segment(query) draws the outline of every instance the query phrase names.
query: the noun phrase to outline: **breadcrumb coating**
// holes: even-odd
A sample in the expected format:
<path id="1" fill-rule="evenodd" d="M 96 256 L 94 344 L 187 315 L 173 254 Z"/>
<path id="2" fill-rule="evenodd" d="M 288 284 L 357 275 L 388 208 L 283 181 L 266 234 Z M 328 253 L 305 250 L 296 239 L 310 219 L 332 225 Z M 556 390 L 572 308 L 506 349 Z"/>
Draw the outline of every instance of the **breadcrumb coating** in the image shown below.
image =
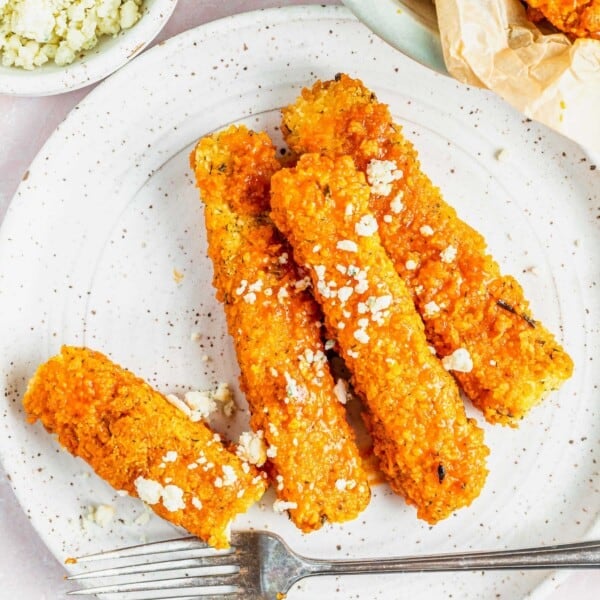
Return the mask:
<path id="1" fill-rule="evenodd" d="M 241 460 L 203 422 L 193 422 L 141 379 L 112 362 L 102 353 L 85 348 L 63 346 L 61 353 L 40 366 L 29 383 L 23 402 L 31 423 L 39 419 L 49 432 L 57 434 L 59 442 L 70 452 L 88 462 L 97 474 L 118 490 L 123 490 L 146 501 L 157 514 L 176 525 L 181 526 L 216 548 L 229 547 L 228 528 L 233 519 L 261 498 L 266 488 L 265 478 L 256 468 Z M 228 485 L 218 485 L 225 479 Z"/>
<path id="2" fill-rule="evenodd" d="M 444 201 L 439 190 L 421 170 L 416 151 L 393 121 L 388 108 L 358 80 L 340 74 L 335 81 L 318 82 L 310 89 L 305 89 L 294 104 L 284 109 L 282 128 L 287 141 L 295 153 L 320 152 L 333 156 L 349 154 L 371 183 L 370 209 L 376 218 L 382 243 L 399 273 L 407 284 L 425 325 L 427 338 L 448 367 L 458 366 L 452 371 L 466 393 L 490 422 L 516 426 L 529 410 L 572 375 L 573 363 L 556 339 L 540 322 L 534 320 L 520 284 L 512 277 L 502 275 L 498 264 L 487 252 L 484 238 L 458 217 L 455 210 Z M 469 360 L 455 361 L 457 351 Z"/>
<path id="3" fill-rule="evenodd" d="M 528 13 L 529 18 L 535 22 L 545 18 L 558 29 L 574 37 L 600 39 L 600 0 L 525 0 L 529 6 Z"/>
<path id="4" fill-rule="evenodd" d="M 190 157 L 204 205 L 210 256 L 214 265 L 214 284 L 219 299 L 224 305 L 229 331 L 233 338 L 241 371 L 240 382 L 251 408 L 251 427 L 267 442 L 267 467 L 281 506 L 288 510 L 293 522 L 303 531 L 317 530 L 325 521 L 340 522 L 355 518 L 369 503 L 370 492 L 353 433 L 346 420 L 345 412 L 336 395 L 321 339 L 321 313 L 307 289 L 309 281 L 293 262 L 291 250 L 268 217 L 270 177 L 280 168 L 273 145 L 268 135 L 233 126 L 227 130 L 201 139 Z"/>
<path id="5" fill-rule="evenodd" d="M 310 272 L 315 296 L 321 304 L 329 330 L 335 331 L 341 352 L 351 373 L 354 388 L 364 399 L 368 408 L 366 422 L 373 439 L 375 453 L 392 488 L 417 508 L 417 516 L 433 524 L 458 509 L 471 503 L 479 494 L 487 475 L 485 462 L 489 451 L 483 442 L 483 431 L 467 417 L 455 382 L 429 350 L 423 326 L 406 285 L 397 274 L 381 243 L 375 219 L 369 208 L 369 187 L 349 156 L 333 159 L 315 154 L 304 154 L 294 169 L 283 169 L 273 175 L 271 191 L 272 218 L 293 246 L 295 259 Z"/>

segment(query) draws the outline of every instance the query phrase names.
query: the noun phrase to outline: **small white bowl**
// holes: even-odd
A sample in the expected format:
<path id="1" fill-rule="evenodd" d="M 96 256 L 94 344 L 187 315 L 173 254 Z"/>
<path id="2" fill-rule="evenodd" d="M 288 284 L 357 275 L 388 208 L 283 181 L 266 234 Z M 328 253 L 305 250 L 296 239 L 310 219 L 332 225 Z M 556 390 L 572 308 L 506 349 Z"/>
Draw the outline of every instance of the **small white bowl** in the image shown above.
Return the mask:
<path id="1" fill-rule="evenodd" d="M 131 28 L 121 31 L 116 37 L 104 36 L 94 48 L 86 51 L 83 56 L 69 65 L 59 66 L 52 62 L 47 63 L 30 71 L 15 67 L 4 67 L 0 65 L 0 94 L 23 96 L 44 96 L 58 94 L 78 89 L 96 82 L 111 74 L 137 55 L 156 37 L 168 20 L 177 4 L 177 0 L 145 0 L 142 6 L 142 14 L 138 22 Z"/>
<path id="2" fill-rule="evenodd" d="M 433 2 L 420 0 L 378 0 L 374 2 L 365 0 L 341 0 L 345 5 L 363 22 L 390 45 L 420 63 L 440 73 L 448 74 L 444 62 L 435 9 Z"/>

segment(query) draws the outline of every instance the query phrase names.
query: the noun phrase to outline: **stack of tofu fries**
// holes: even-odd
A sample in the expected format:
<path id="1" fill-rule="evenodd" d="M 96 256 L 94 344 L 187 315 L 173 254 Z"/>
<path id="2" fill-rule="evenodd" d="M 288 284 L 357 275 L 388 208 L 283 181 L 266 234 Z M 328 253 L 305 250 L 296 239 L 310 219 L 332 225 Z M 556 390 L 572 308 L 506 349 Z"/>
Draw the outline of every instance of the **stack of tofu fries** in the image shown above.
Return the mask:
<path id="1" fill-rule="evenodd" d="M 277 493 L 276 505 L 304 532 L 355 518 L 369 503 L 370 490 L 354 434 L 345 416 L 346 383 L 333 380 L 326 354 L 333 344 L 350 372 L 353 391 L 364 404 L 363 415 L 379 466 L 392 489 L 416 509 L 418 517 L 434 524 L 477 498 L 487 477 L 484 431 L 466 414 L 459 386 L 489 422 L 515 426 L 531 408 L 572 374 L 572 361 L 550 333 L 533 318 L 517 280 L 501 274 L 497 263 L 487 253 L 483 237 L 460 220 L 420 168 L 416 152 L 388 111 L 360 81 L 339 74 L 333 81 L 317 82 L 283 112 L 282 131 L 291 152 L 282 163 L 269 136 L 237 125 L 199 140 L 190 158 L 204 205 L 210 257 L 214 265 L 214 285 L 234 341 L 241 372 L 241 384 L 251 411 L 252 442 L 265 446 L 255 459 L 213 433 L 205 423 L 192 421 L 144 382 L 90 349 L 69 347 L 40 367 L 31 381 L 24 402 L 32 422 L 39 418 L 67 449 L 88 461 L 112 486 L 142 498 L 159 514 L 219 548 L 228 545 L 227 528 L 234 517 L 260 498 L 270 481 Z"/>

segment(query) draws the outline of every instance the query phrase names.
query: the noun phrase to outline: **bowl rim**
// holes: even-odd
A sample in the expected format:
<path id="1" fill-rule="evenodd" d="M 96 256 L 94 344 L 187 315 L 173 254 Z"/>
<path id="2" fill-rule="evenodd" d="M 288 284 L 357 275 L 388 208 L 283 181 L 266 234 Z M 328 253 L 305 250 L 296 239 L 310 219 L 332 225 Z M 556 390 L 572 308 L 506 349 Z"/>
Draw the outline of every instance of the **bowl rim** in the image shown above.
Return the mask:
<path id="1" fill-rule="evenodd" d="M 173 12 L 178 0 L 144 0 L 142 16 L 136 24 L 127 30 L 122 30 L 113 38 L 100 39 L 98 45 L 86 52 L 83 57 L 64 67 L 56 66 L 53 62 L 30 71 L 15 67 L 5 67 L 0 64 L 0 94 L 14 96 L 37 97 L 55 95 L 76 90 L 95 83 L 113 73 L 140 53 L 149 45 L 163 28 Z M 108 42 L 113 42 L 107 50 L 101 47 Z"/>
<path id="2" fill-rule="evenodd" d="M 399 0 L 379 0 L 375 2 L 367 2 L 363 0 L 342 0 L 343 4 L 354 13 L 356 17 L 392 46 L 419 63 L 443 75 L 448 75 L 444 60 L 439 31 L 435 24 L 428 23 L 403 2 Z"/>

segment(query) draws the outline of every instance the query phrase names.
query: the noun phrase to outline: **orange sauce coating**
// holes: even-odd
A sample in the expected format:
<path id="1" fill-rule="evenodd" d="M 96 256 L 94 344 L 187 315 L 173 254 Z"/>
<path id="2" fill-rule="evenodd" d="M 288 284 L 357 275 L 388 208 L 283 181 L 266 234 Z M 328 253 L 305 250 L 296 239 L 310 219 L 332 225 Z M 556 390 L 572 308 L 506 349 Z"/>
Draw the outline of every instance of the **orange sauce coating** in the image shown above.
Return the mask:
<path id="1" fill-rule="evenodd" d="M 391 190 L 385 195 L 370 194 L 370 209 L 376 217 L 382 242 L 397 271 L 408 285 L 414 302 L 425 324 L 427 338 L 440 357 L 447 357 L 460 348 L 468 351 L 473 364 L 469 372 L 452 371 L 465 392 L 490 422 L 516 426 L 521 418 L 549 392 L 558 388 L 572 373 L 572 361 L 551 333 L 538 321 L 534 321 L 520 285 L 512 276 L 503 276 L 497 263 L 487 252 L 484 238 L 458 217 L 455 210 L 444 201 L 438 188 L 433 185 L 421 169 L 415 149 L 392 120 L 388 107 L 380 102 L 360 81 L 341 75 L 334 81 L 316 83 L 312 89 L 305 89 L 296 103 L 283 110 L 283 130 L 287 141 L 295 152 L 322 152 L 332 156 L 350 154 L 361 172 L 367 172 L 372 160 L 393 162 L 401 175 L 391 183 Z"/>
<path id="2" fill-rule="evenodd" d="M 303 532 L 317 529 L 326 521 L 339 522 L 355 518 L 368 504 L 370 492 L 353 433 L 346 420 L 344 408 L 337 398 L 321 340 L 321 313 L 307 289 L 309 282 L 293 261 L 290 248 L 274 227 L 268 215 L 270 178 L 280 168 L 272 142 L 266 134 L 258 134 L 241 127 L 231 127 L 226 131 L 201 139 L 191 157 L 204 206 L 210 256 L 214 265 L 214 285 L 225 309 L 229 331 L 233 338 L 241 371 L 241 385 L 251 408 L 251 426 L 255 432 L 261 432 L 268 448 L 268 469 L 279 500 L 285 502 L 292 520 Z"/>
<path id="3" fill-rule="evenodd" d="M 351 158 L 343 157 L 334 160 L 314 154 L 304 154 L 294 169 L 284 169 L 273 175 L 271 192 L 272 218 L 291 242 L 296 260 L 310 271 L 315 296 L 321 304 L 329 330 L 335 331 L 341 352 L 351 373 L 354 388 L 364 400 L 368 409 L 366 420 L 381 468 L 393 489 L 416 507 L 418 517 L 434 523 L 450 515 L 455 509 L 470 504 L 479 494 L 487 475 L 485 463 L 489 451 L 483 442 L 483 433 L 473 420 L 467 419 L 456 383 L 431 353 L 424 334 L 424 329 L 406 285 L 397 274 L 381 243 L 374 218 L 369 207 L 369 188 L 362 173 L 357 171 Z"/>
<path id="4" fill-rule="evenodd" d="M 151 508 L 160 516 L 192 533 L 217 548 L 229 547 L 228 526 L 234 518 L 260 499 L 267 487 L 264 478 L 256 468 L 241 461 L 203 422 L 193 422 L 141 379 L 112 362 L 101 353 L 85 348 L 64 346 L 59 354 L 40 366 L 30 382 L 24 398 L 24 405 L 31 423 L 39 419 L 48 431 L 57 434 L 59 442 L 70 452 L 88 462 L 97 474 L 118 490 L 124 490 L 133 496 L 138 496 L 139 478 L 160 484 L 181 495 L 182 507 L 171 511 L 178 502 L 171 504 L 163 499 L 151 504 Z M 228 485 L 218 486 L 218 479 L 231 481 Z"/>

